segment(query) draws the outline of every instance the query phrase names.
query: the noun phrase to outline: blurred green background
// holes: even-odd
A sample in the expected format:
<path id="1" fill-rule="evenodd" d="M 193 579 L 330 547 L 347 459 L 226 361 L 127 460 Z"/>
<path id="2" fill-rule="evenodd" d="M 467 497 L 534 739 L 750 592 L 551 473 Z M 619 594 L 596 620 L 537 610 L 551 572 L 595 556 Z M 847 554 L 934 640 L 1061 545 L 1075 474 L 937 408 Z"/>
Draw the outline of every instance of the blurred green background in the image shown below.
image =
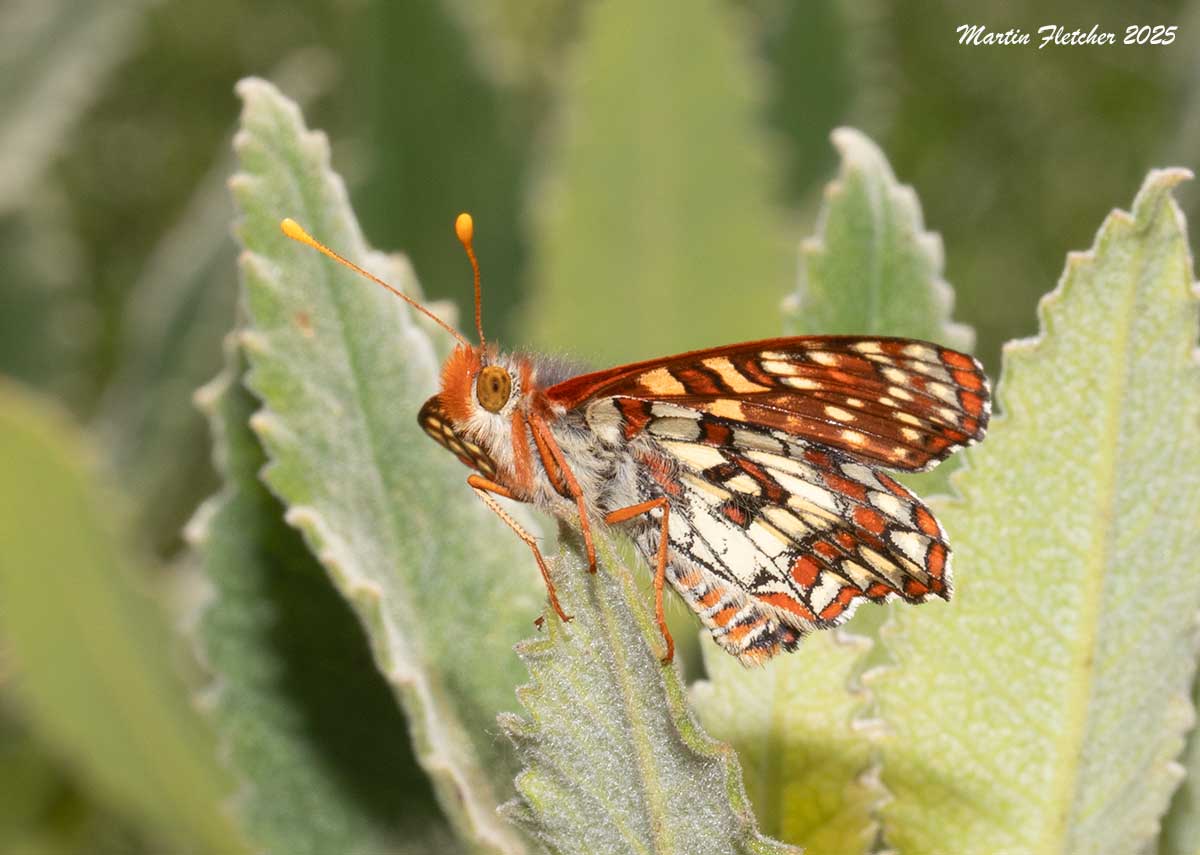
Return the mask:
<path id="1" fill-rule="evenodd" d="M 0 15 L 0 373 L 63 407 L 94 450 L 90 466 L 118 499 L 121 543 L 148 568 L 150 589 L 171 591 L 183 522 L 219 486 L 210 463 L 207 429 L 190 396 L 220 368 L 222 337 L 235 322 L 236 270 L 227 187 L 238 109 L 233 83 L 249 73 L 269 77 L 304 106 L 310 126 L 325 128 L 370 243 L 409 254 L 428 296 L 467 304 L 471 279 L 450 225 L 459 210 L 473 211 L 485 279 L 485 327 L 505 344 L 562 351 L 598 365 L 784 330 L 776 305 L 793 289 L 798 242 L 813 232 L 822 187 L 837 167 L 828 132 L 843 123 L 859 127 L 882 146 L 901 180 L 916 187 L 929 227 L 945 239 L 946 277 L 958 293 L 955 318 L 978 330 L 977 350 L 994 376 L 1003 340 L 1036 332 L 1035 302 L 1057 280 L 1066 250 L 1086 248 L 1107 210 L 1128 205 L 1148 168 L 1193 164 L 1200 139 L 1200 2 L 1060 2 L 985 3 L 714 0 L 697 6 L 722 19 L 721 39 L 710 45 L 690 31 L 687 7 L 642 16 L 627 32 L 601 0 L 350 0 L 98 2 L 8 0 Z M 91 794 L 68 750 L 48 739 L 12 690 L 22 667 L 0 649 L 0 852 L 128 851 L 144 846 L 138 821 Z M 954 31 L 962 23 L 1033 31 L 1046 24 L 1124 32 L 1127 25 L 1179 25 L 1172 46 L 963 47 Z M 733 311 L 678 303 L 679 282 L 654 283 L 708 267 L 726 272 Z M 648 177 L 676 169 L 691 196 L 675 221 Z M 746 162 L 706 167 L 705 153 L 721 146 Z M 71 520 L 44 520 L 47 536 L 71 531 Z M 633 299 L 604 300 L 608 285 L 626 295 L 633 281 Z M 589 322 L 582 329 L 572 312 L 582 304 Z M 1184 187 L 1183 204 L 1194 209 L 1197 194 Z M 688 240 L 692 217 L 704 238 Z M 16 560 L 0 541 L 0 560 Z"/>

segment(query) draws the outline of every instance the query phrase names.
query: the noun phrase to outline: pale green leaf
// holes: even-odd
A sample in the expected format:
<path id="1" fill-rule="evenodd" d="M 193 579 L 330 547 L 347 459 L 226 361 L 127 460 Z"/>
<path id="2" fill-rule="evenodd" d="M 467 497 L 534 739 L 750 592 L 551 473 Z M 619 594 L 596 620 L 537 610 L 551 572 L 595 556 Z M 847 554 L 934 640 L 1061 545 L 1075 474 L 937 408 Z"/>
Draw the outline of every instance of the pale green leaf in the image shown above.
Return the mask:
<path id="1" fill-rule="evenodd" d="M 19 711 L 4 697 L 3 684 L 5 675 L 0 661 L 0 775 L 0 851 L 7 855 L 162 855 L 162 838 L 151 842 L 147 835 L 138 831 L 128 815 L 122 815 L 96 799 L 97 793 L 87 791 L 59 758 L 55 757 L 20 719 Z"/>
<path id="2" fill-rule="evenodd" d="M 110 72 L 136 45 L 137 28 L 147 4 L 141 0 L 115 0 L 111 2 L 77 4 L 71 0 L 13 0 L 0 8 L 0 213 L 20 205 L 52 159 L 70 137 L 70 128 L 101 92 Z"/>
<path id="3" fill-rule="evenodd" d="M 1159 851 L 1160 855 L 1200 855 L 1200 729 L 1193 726 L 1181 761 L 1186 777 L 1175 795 L 1163 824 L 1163 831 Z M 1200 708 L 1200 678 L 1194 683 L 1193 698 L 1193 710 Z"/>
<path id="4" fill-rule="evenodd" d="M 150 824 L 158 836 L 190 851 L 230 855 L 244 850 L 220 806 L 230 787 L 216 765 L 212 737 L 188 702 L 186 688 L 172 669 L 166 615 L 142 590 L 103 510 L 112 501 L 91 483 L 88 460 L 80 438 L 60 416 L 8 384 L 0 387 L 0 555 L 1 646 L 15 671 L 11 685 L 33 728 L 108 800 Z"/>
<path id="5" fill-rule="evenodd" d="M 1196 663 L 1196 619 L 1200 601 L 1200 376 L 1196 355 L 1197 303 L 1184 221 L 1169 192 L 1186 171 L 1151 172 L 1130 213 L 1116 211 L 1104 222 L 1091 252 L 1071 254 L 1060 286 L 1041 302 L 1042 335 L 1007 346 L 998 399 L 1002 414 L 954 482 L 964 498 L 935 504 L 955 552 L 956 590 L 953 602 L 895 611 L 883 637 L 899 664 L 870 681 L 890 736 L 883 747 L 883 781 L 895 799 L 883 808 L 885 838 L 906 855 L 937 853 L 1128 855 L 1150 845 L 1180 775 L 1174 762 L 1193 719 L 1189 694 Z"/>
<path id="6" fill-rule="evenodd" d="M 925 230 L 920 204 L 912 188 L 898 183 L 883 153 L 867 136 L 849 127 L 835 130 L 831 138 L 842 159 L 838 177 L 827 186 L 816 235 L 802 244 L 800 287 L 790 302 L 789 321 L 798 334 L 878 334 L 934 341 L 961 350 L 969 350 L 975 337 L 971 329 L 950 319 L 954 293 L 942 277 L 943 251 L 939 235 Z"/>
<path id="7" fill-rule="evenodd" d="M 177 532 L 203 495 L 212 490 L 213 478 L 206 454 L 207 442 L 204 420 L 189 403 L 194 390 L 216 373 L 220 365 L 219 341 L 234 323 L 236 295 L 236 248 L 228 234 L 232 208 L 226 185 L 232 164 L 223 159 L 195 192 L 178 223 L 166 233 L 130 291 L 115 368 L 94 423 L 108 445 L 114 469 L 119 472 L 128 493 L 137 497 L 138 528 L 165 552 L 177 545 Z"/>
<path id="8" fill-rule="evenodd" d="M 179 531 L 203 497 L 215 489 L 208 451 L 208 433 L 202 415 L 190 404 L 193 392 L 217 373 L 221 365 L 220 342 L 233 325 L 236 299 L 236 246 L 228 230 L 234 207 L 226 184 L 235 167 L 233 154 L 224 143 L 222 154 L 194 190 L 176 221 L 163 233 L 125 299 L 118 354 L 93 424 L 102 434 L 127 492 L 137 498 L 138 527 L 166 553 L 176 548 Z M 297 50 L 277 66 L 274 76 L 288 82 L 289 90 L 299 92 L 301 105 L 327 89 L 329 73 L 313 51 Z"/>
<path id="9" fill-rule="evenodd" d="M 239 777 L 237 809 L 247 833 L 262 851 L 290 855 L 414 851 L 457 851 L 413 756 L 405 720 L 382 674 L 374 667 L 365 633 L 297 532 L 283 521 L 284 509 L 257 477 L 266 459 L 248 424 L 257 402 L 239 385 L 244 360 L 230 348 L 224 372 L 197 395 L 211 421 L 224 490 L 203 506 L 187 530 L 214 592 L 199 622 L 198 642 L 216 681 L 207 696 L 228 757 Z"/>
<path id="10" fill-rule="evenodd" d="M 427 438 L 415 423 L 420 404 L 435 389 L 438 368 L 433 345 L 401 300 L 279 234 L 279 218 L 290 215 L 348 257 L 387 274 L 397 269 L 366 249 L 338 177 L 330 171 L 326 138 L 305 130 L 297 108 L 264 81 L 246 80 L 238 86 L 246 105 L 236 145 L 242 169 L 232 183 L 242 216 L 237 232 L 245 248 L 241 267 L 250 324 L 242 339 L 252 369 L 247 382 L 265 407 L 250 420 L 271 460 L 264 478 L 288 508 L 287 521 L 298 528 L 365 626 L 377 664 L 402 701 L 409 718 L 419 760 L 432 777 L 442 805 L 459 832 L 481 851 L 524 852 L 527 844 L 494 811 L 510 792 L 515 760 L 496 732 L 495 713 L 514 704 L 512 692 L 524 672 L 511 648 L 541 609 L 544 593 L 526 548 L 475 498 L 465 484 L 466 469 Z M 399 288 L 413 290 L 412 273 L 392 279 Z"/>
<path id="11" fill-rule="evenodd" d="M 507 806 L 508 814 L 535 832 L 552 852 L 603 855 L 610 853 L 685 853 L 689 855 L 799 852 L 758 835 L 734 751 L 704 734 L 691 718 L 678 669 L 660 664 L 664 645 L 645 593 L 622 565 L 609 538 L 596 531 L 601 568 L 590 575 L 574 534 L 563 537 L 564 551 L 551 563 L 560 601 L 572 620 L 565 625 L 549 612 L 544 627 L 548 637 L 524 643 L 519 649 L 533 682 L 518 691 L 529 717 L 507 714 L 501 719 L 527 765 L 516 782 L 522 799 Z"/>
<path id="12" fill-rule="evenodd" d="M 628 360 L 777 334 L 778 303 L 787 289 L 793 254 L 784 236 L 783 219 L 770 201 L 775 171 L 757 119 L 756 79 L 736 16 L 721 2 L 613 0 L 588 5 L 583 18 L 581 42 L 568 74 L 546 188 L 536 208 L 534 286 L 529 303 L 534 340 L 540 345 L 566 349 L 587 359 Z"/>
<path id="13" fill-rule="evenodd" d="M 871 640 L 836 631 L 812 634 L 796 652 L 775 657 L 761 668 L 748 669 L 710 642 L 702 645 L 709 680 L 693 685 L 691 695 L 699 720 L 713 737 L 730 743 L 739 753 L 745 786 L 763 833 L 804 846 L 805 855 L 849 855 L 868 852 L 877 830 L 872 814 L 884 796 L 873 767 L 871 743 L 853 719 L 862 714 L 869 698 L 856 679 Z"/>
<path id="14" fill-rule="evenodd" d="M 91 398 L 93 383 L 87 373 L 98 347 L 100 332 L 82 245 L 71 222 L 69 203 L 61 188 L 46 182 L 21 210 L 0 218 L 0 258 L 4 259 L 3 311 L 0 315 L 0 373 L 40 389 L 77 411 Z"/>

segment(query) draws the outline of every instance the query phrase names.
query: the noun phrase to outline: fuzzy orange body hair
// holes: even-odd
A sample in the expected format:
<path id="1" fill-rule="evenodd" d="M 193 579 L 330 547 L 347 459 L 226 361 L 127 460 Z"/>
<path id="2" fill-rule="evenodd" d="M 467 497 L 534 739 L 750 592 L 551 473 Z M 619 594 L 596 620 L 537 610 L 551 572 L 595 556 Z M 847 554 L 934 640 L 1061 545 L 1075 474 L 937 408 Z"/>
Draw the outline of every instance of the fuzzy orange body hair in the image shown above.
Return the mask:
<path id="1" fill-rule="evenodd" d="M 441 387 L 438 397 L 443 411 L 452 421 L 465 422 L 471 417 L 472 411 L 470 400 L 472 379 L 481 369 L 481 357 L 477 348 L 460 345 L 453 352 L 442 367 Z"/>

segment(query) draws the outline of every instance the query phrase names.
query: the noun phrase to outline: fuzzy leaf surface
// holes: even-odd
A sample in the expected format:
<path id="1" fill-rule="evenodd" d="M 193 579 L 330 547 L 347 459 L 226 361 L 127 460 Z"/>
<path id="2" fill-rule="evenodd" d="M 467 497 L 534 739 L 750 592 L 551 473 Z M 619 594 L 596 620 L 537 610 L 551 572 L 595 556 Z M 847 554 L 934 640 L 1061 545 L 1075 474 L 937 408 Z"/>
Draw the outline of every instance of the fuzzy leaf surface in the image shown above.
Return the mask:
<path id="1" fill-rule="evenodd" d="M 474 497 L 464 483 L 466 470 L 418 429 L 415 416 L 423 400 L 435 389 L 438 367 L 433 343 L 399 299 L 280 234 L 278 220 L 289 215 L 348 257 L 385 274 L 382 257 L 369 253 L 348 205 L 343 184 L 330 170 L 325 136 L 306 131 L 296 106 L 263 80 L 245 80 L 238 87 L 245 104 L 242 130 L 234 141 L 242 169 L 232 182 L 240 213 L 244 297 L 251 322 L 242 339 L 251 369 L 246 383 L 265 405 L 250 421 L 271 460 L 263 477 L 288 508 L 287 514 L 365 625 L 377 665 L 404 703 L 420 762 L 432 776 L 441 804 L 457 830 L 481 852 L 524 852 L 527 844 L 494 811 L 510 792 L 515 760 L 496 732 L 495 712 L 513 706 L 513 692 L 524 672 L 511 648 L 541 609 L 544 594 L 526 548 Z M 416 288 L 411 273 L 393 283 L 411 293 Z"/>
<path id="2" fill-rule="evenodd" d="M 901 336 L 933 341 L 962 350 L 970 350 L 975 336 L 970 328 L 952 321 L 953 291 L 942 277 L 944 258 L 940 236 L 925 230 L 920 203 L 912 187 L 899 183 L 882 151 L 866 135 L 852 128 L 838 128 L 831 136 L 842 162 L 837 178 L 826 186 L 816 235 L 801 244 L 800 286 L 790 301 L 789 321 L 798 334 L 872 334 Z"/>
<path id="3" fill-rule="evenodd" d="M 197 640 L 215 681 L 207 696 L 226 754 L 239 778 L 237 807 L 246 832 L 262 851 L 289 854 L 459 852 L 433 801 L 425 776 L 416 764 L 403 715 L 383 675 L 375 668 L 363 629 L 297 531 L 284 522 L 284 507 L 257 478 L 266 458 L 248 423 L 258 403 L 240 384 L 245 360 L 230 346 L 224 371 L 196 396 L 209 416 L 224 489 L 201 507 L 187 530 L 213 592 L 199 622 Z"/>
<path id="4" fill-rule="evenodd" d="M 869 698 L 856 678 L 872 641 L 842 632 L 819 632 L 807 637 L 798 651 L 776 657 L 761 668 L 748 669 L 706 639 L 702 646 L 708 679 L 692 686 L 691 697 L 699 721 L 713 737 L 729 743 L 739 753 L 745 786 L 763 832 L 788 842 L 803 845 L 806 855 L 847 855 L 870 852 L 877 826 L 872 814 L 884 796 L 872 766 L 872 747 L 867 735 L 854 727 L 853 720 L 863 712 Z"/>
<path id="5" fill-rule="evenodd" d="M 8 383 L 0 386 L 0 559 L 0 647 L 14 671 L 10 685 L 33 730 L 68 762 L 104 800 L 148 824 L 159 839 L 191 852 L 231 855 L 245 850 L 221 806 L 230 786 L 216 763 L 212 735 L 188 702 L 187 691 L 172 667 L 167 619 L 160 605 L 146 596 L 114 531 L 115 525 L 101 510 L 113 501 L 93 484 L 93 467 L 81 439 L 58 414 Z"/>
<path id="6" fill-rule="evenodd" d="M 778 300 L 786 293 L 793 258 L 770 195 L 776 172 L 757 119 L 757 79 L 733 11 L 720 2 L 614 0 L 587 5 L 581 25 L 581 39 L 568 74 L 544 193 L 536 210 L 534 285 L 529 305 L 534 341 L 541 347 L 565 349 L 587 360 L 629 360 L 777 335 Z"/>
<path id="7" fill-rule="evenodd" d="M 1170 809 L 1164 820 L 1162 837 L 1159 850 L 1162 855 L 1200 855 L 1200 730 L 1194 726 L 1187 740 L 1187 746 L 1180 760 L 1184 773 L 1184 779 L 1172 800 Z M 1193 709 L 1200 709 L 1200 679 L 1194 683 L 1193 699 Z"/>
<path id="8" fill-rule="evenodd" d="M 527 767 L 516 780 L 521 799 L 505 807 L 508 814 L 536 834 L 552 852 L 585 854 L 652 853 L 799 855 L 799 850 L 758 835 L 734 750 L 706 735 L 692 719 L 678 668 L 661 666 L 663 643 L 644 591 L 622 565 L 609 538 L 595 531 L 601 567 L 595 575 L 589 574 L 575 535 L 563 536 L 564 549 L 551 565 L 561 603 L 573 620 L 565 625 L 549 612 L 544 625 L 547 637 L 525 642 L 518 648 L 533 681 L 518 692 L 528 717 L 506 714 L 501 720 Z"/>
<path id="9" fill-rule="evenodd" d="M 1002 414 L 954 482 L 963 498 L 935 504 L 956 552 L 957 582 L 954 602 L 895 611 L 882 636 L 899 665 L 877 673 L 870 683 L 891 736 L 883 746 L 883 778 L 894 799 L 883 810 L 885 839 L 903 853 L 1127 855 L 1150 846 L 1179 777 L 1175 759 L 1192 720 L 1190 693 L 1196 662 L 1196 617 L 1200 607 L 1200 376 L 1196 353 L 1198 305 L 1184 223 L 1170 190 L 1189 173 L 1175 170 L 1150 173 L 1129 214 L 1117 210 L 1106 219 L 1090 252 L 1070 255 L 1060 286 L 1041 301 L 1041 336 L 1007 345 L 998 399 Z"/>

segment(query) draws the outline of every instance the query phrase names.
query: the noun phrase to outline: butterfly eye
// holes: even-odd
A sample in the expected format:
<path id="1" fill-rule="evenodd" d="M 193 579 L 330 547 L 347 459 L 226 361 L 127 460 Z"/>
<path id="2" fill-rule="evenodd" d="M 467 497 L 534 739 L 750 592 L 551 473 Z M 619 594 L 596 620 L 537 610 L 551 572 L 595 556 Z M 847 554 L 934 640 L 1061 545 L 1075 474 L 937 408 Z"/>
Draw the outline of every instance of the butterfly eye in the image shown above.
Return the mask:
<path id="1" fill-rule="evenodd" d="M 479 403 L 487 410 L 494 413 L 499 411 L 507 402 L 511 393 L 511 377 L 505 368 L 494 365 L 484 367 L 478 376 L 476 392 Z"/>

